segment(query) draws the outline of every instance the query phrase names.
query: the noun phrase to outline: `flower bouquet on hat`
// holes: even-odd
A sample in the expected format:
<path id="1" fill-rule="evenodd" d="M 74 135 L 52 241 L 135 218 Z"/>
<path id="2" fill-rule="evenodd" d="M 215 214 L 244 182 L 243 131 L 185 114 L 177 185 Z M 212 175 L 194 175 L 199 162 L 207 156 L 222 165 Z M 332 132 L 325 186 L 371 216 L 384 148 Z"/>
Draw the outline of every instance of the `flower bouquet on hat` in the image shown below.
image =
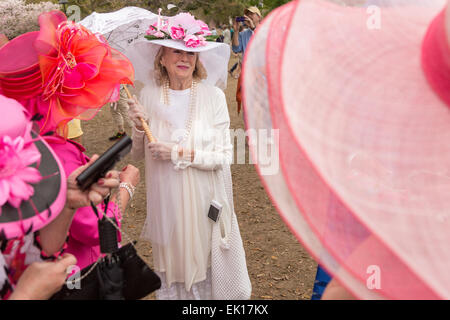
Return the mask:
<path id="1" fill-rule="evenodd" d="M 16 38 L 9 42 L 0 49 L 0 90 L 6 96 L 16 99 L 24 105 L 29 112 L 31 117 L 38 122 L 42 133 L 56 131 L 61 135 L 66 136 L 67 132 L 66 123 L 74 118 L 86 120 L 91 119 L 102 106 L 108 102 L 117 100 L 119 96 L 119 87 L 121 83 L 132 84 L 134 79 L 134 70 L 128 59 L 122 54 L 109 46 L 106 40 L 100 36 L 94 34 L 79 24 L 68 21 L 65 15 L 59 11 L 53 11 L 39 15 L 40 31 L 30 32 Z"/>
<path id="2" fill-rule="evenodd" d="M 185 46 L 189 48 L 194 48 L 206 45 L 206 41 L 211 41 L 215 42 L 219 36 L 212 35 L 207 24 L 201 20 L 198 20 L 189 13 L 180 13 L 175 16 L 162 18 L 160 14 L 161 10 L 160 8 L 158 19 L 158 21 L 150 25 L 145 38 L 149 40 L 158 40 L 165 39 L 180 40 L 184 41 Z"/>
<path id="3" fill-rule="evenodd" d="M 366 8 L 341 6 L 322 0 L 293 1 L 271 13 L 257 30 L 246 54 L 243 73 L 245 118 L 247 128 L 279 130 L 279 140 L 267 146 L 278 149 L 280 170 L 272 174 L 264 174 L 264 165 L 256 163 L 261 179 L 284 221 L 314 257 L 334 278 L 357 298 L 374 299 L 450 299 L 450 219 L 448 213 L 450 209 L 450 150 L 446 139 L 450 134 L 450 70 L 448 62 L 450 55 L 450 6 L 440 0 L 406 2 L 393 0 L 380 1 L 381 28 L 371 28 Z M 249 147 L 255 157 L 255 142 L 250 136 Z"/>

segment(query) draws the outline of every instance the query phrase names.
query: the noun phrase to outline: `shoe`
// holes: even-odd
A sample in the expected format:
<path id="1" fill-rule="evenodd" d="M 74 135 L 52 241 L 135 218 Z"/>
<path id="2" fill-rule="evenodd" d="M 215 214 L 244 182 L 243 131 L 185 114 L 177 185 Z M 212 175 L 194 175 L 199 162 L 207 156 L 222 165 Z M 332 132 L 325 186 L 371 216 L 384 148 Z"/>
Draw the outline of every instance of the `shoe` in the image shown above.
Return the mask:
<path id="1" fill-rule="evenodd" d="M 108 138 L 111 142 L 112 141 L 122 138 L 125 134 L 125 132 L 117 132 L 116 134 Z"/>

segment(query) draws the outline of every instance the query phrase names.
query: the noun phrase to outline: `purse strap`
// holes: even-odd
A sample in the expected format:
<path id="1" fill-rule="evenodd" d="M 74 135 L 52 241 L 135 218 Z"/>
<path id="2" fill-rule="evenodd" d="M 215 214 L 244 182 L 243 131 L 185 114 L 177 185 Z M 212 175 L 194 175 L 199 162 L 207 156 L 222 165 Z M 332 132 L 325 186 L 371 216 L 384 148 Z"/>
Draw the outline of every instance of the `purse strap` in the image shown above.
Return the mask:
<path id="1" fill-rule="evenodd" d="M 125 232 L 121 230 L 114 220 L 110 218 L 106 215 L 106 212 L 96 207 L 94 211 L 99 219 L 99 215 L 97 211 L 99 209 L 103 216 L 105 218 L 112 224 L 117 231 L 121 232 L 122 236 L 126 236 L 125 237 L 136 251 L 136 253 L 139 257 L 137 250 L 134 244 L 134 240 L 131 239 Z M 95 268 L 102 259 L 101 255 L 94 264 L 92 264 L 91 268 L 82 276 L 72 280 L 66 280 L 66 284 L 70 284 L 74 286 L 76 282 L 80 282 L 90 274 Z M 117 188 L 116 193 L 116 203 L 118 207 L 118 210 L 121 211 L 122 207 L 120 195 L 120 188 Z M 125 213 L 127 208 L 123 208 L 122 217 Z"/>

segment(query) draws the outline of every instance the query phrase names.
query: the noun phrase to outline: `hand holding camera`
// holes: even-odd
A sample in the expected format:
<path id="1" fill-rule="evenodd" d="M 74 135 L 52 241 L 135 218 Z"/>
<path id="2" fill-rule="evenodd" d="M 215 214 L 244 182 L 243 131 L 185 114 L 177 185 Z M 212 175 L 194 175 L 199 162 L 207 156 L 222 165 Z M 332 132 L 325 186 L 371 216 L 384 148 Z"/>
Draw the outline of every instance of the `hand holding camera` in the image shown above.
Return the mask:
<path id="1" fill-rule="evenodd" d="M 107 172 L 105 178 L 101 178 L 84 190 L 81 189 L 77 182 L 76 178 L 93 164 L 94 164 L 99 157 L 98 155 L 94 155 L 87 164 L 78 168 L 68 177 L 67 184 L 67 199 L 66 206 L 72 209 L 76 209 L 87 206 L 90 206 L 91 201 L 96 205 L 102 202 L 104 197 L 105 197 L 109 194 L 111 189 L 117 187 L 119 184 L 119 172 L 115 171 L 115 170 Z"/>
<path id="2" fill-rule="evenodd" d="M 76 179 L 78 186 L 84 191 L 88 189 L 92 185 L 100 179 L 106 176 L 108 178 L 107 172 L 113 168 L 115 164 L 119 161 L 131 151 L 132 143 L 131 138 L 125 135 L 117 142 L 111 147 L 100 157 L 93 163 L 82 171 Z M 99 183 L 105 183 L 105 180 L 100 180 Z M 118 172 L 117 177 L 118 179 Z"/>

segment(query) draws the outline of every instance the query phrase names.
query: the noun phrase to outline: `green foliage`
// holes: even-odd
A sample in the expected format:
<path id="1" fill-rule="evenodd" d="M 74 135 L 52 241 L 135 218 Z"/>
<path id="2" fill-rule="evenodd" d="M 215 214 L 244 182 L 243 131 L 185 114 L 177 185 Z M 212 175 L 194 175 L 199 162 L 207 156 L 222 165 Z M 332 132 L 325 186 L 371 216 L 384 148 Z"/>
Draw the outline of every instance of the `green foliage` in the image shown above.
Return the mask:
<path id="1" fill-rule="evenodd" d="M 264 0 L 263 12 L 267 14 L 268 13 L 274 9 L 287 3 L 291 1 L 292 0 Z"/>
<path id="2" fill-rule="evenodd" d="M 38 3 L 25 2 L 24 0 L 0 0 L 0 34 L 4 34 L 10 40 L 22 34 L 27 32 L 39 30 L 38 16 L 42 13 L 57 9 L 59 6 L 49 1 L 41 1 Z"/>
<path id="3" fill-rule="evenodd" d="M 208 35 L 210 36 L 205 36 L 205 40 L 207 41 L 216 42 L 216 40 L 217 40 L 219 36 L 217 35 Z"/>

